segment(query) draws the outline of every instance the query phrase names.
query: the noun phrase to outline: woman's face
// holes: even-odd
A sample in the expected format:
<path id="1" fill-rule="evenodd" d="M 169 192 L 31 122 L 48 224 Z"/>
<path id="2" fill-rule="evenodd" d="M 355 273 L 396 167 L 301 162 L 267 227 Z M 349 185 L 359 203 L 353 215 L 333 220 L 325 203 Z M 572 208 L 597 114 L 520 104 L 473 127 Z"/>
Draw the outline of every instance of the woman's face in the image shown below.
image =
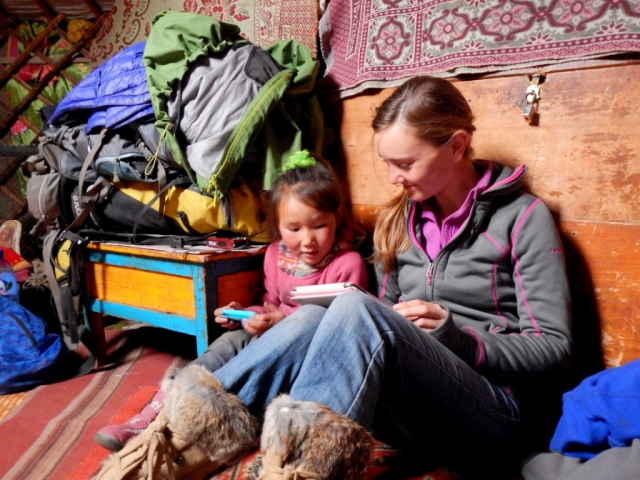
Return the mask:
<path id="1" fill-rule="evenodd" d="M 393 184 L 401 185 L 406 191 L 410 199 L 420 202 L 428 199 L 443 191 L 450 183 L 456 170 L 454 155 L 454 150 L 449 142 L 440 146 L 436 146 L 431 143 L 419 138 L 413 133 L 413 129 L 400 123 L 396 123 L 374 134 L 374 143 L 379 156 L 384 160 L 388 167 L 389 181 Z"/>
<path id="2" fill-rule="evenodd" d="M 283 241 L 294 256 L 310 266 L 317 264 L 330 252 L 335 242 L 338 221 L 335 214 L 316 209 L 291 196 L 282 200 L 279 213 L 279 231 Z"/>

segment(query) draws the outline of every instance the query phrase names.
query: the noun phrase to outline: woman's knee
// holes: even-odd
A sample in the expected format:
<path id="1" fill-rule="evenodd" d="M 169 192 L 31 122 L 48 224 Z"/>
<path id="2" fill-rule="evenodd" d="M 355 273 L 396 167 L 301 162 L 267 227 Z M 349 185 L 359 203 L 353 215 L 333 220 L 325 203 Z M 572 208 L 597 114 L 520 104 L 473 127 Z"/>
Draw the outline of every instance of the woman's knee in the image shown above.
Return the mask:
<path id="1" fill-rule="evenodd" d="M 274 335 L 296 337 L 310 335 L 312 337 L 326 312 L 326 309 L 315 305 L 306 305 L 289 315 L 263 335 L 269 334 Z"/>
<path id="2" fill-rule="evenodd" d="M 329 312 L 334 312 L 337 310 L 342 310 L 353 311 L 362 307 L 366 307 L 372 302 L 377 302 L 377 300 L 361 292 L 347 292 L 336 297 L 331 304 L 329 308 Z"/>
<path id="3" fill-rule="evenodd" d="M 395 321 L 394 319 L 400 315 L 372 296 L 358 292 L 350 292 L 338 296 L 332 303 L 325 318 L 340 321 L 340 319 L 353 318 L 357 318 L 358 322 L 371 322 L 377 325 L 383 326 Z"/>

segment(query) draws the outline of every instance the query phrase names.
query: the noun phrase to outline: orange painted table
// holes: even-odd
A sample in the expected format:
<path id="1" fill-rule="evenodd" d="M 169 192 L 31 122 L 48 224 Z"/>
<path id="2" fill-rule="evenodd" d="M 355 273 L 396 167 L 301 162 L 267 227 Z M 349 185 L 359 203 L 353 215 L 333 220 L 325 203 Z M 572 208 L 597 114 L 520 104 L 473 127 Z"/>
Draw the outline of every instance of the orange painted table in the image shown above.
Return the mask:
<path id="1" fill-rule="evenodd" d="M 224 251 L 207 249 L 201 246 L 200 250 L 163 248 L 135 245 L 92 242 L 87 245 L 85 260 L 85 307 L 88 313 L 90 327 L 98 348 L 98 364 L 105 364 L 105 345 L 103 316 L 107 315 L 144 323 L 195 336 L 197 355 L 201 355 L 210 343 L 210 327 L 213 321 L 213 310 L 234 300 L 246 305 L 255 304 L 262 290 L 262 271 L 265 247 Z"/>

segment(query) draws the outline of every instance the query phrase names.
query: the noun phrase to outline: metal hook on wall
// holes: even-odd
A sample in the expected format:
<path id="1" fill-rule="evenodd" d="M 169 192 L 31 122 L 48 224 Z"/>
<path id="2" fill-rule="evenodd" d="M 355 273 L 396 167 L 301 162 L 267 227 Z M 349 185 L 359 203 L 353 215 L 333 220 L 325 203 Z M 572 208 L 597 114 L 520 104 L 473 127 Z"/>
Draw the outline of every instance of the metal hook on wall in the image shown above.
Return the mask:
<path id="1" fill-rule="evenodd" d="M 521 113 L 522 117 L 531 125 L 537 125 L 538 115 L 537 109 L 538 103 L 541 97 L 540 94 L 540 86 L 544 81 L 546 77 L 544 73 L 538 73 L 529 75 L 529 84 L 527 87 L 523 101 L 522 100 L 523 105 Z"/>

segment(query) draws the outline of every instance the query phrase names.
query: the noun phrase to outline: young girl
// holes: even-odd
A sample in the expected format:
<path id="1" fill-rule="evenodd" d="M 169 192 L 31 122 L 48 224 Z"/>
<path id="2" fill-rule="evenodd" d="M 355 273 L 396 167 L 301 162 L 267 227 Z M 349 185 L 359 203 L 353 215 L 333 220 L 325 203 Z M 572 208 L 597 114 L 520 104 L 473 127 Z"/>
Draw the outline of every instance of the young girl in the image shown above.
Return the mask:
<path id="1" fill-rule="evenodd" d="M 276 240 L 266 249 L 264 264 L 264 288 L 263 305 L 247 307 L 256 314 L 241 323 L 219 316 L 222 309 L 244 309 L 237 301 L 215 310 L 216 322 L 230 331 L 217 338 L 203 354 L 191 363 L 205 366 L 211 373 L 224 365 L 248 344 L 254 342 L 266 331 L 301 307 L 290 299 L 293 287 L 340 282 L 352 282 L 366 289 L 368 285 L 367 271 L 360 254 L 350 248 L 351 232 L 344 207 L 343 190 L 329 166 L 311 155 L 305 150 L 292 156 L 274 185 L 270 195 L 267 211 L 271 235 Z M 163 403 L 166 384 L 163 384 L 150 403 L 138 414 L 123 424 L 107 426 L 96 433 L 95 441 L 107 449 L 116 451 L 122 448 L 125 442 L 145 429 L 155 418 Z"/>

